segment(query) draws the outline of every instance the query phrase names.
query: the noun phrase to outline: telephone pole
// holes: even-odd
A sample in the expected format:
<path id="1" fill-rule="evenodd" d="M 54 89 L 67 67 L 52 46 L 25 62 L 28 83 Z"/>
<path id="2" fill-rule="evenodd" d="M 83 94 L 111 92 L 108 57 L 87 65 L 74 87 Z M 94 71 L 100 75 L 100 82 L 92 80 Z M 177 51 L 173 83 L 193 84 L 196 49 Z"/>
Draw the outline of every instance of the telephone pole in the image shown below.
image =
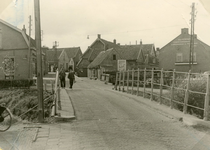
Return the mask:
<path id="1" fill-rule="evenodd" d="M 28 58 L 29 69 L 29 73 L 28 78 L 29 76 L 29 80 L 30 82 L 31 74 L 31 24 L 32 26 L 31 21 L 31 14 L 29 17 L 29 45 Z"/>
<path id="2" fill-rule="evenodd" d="M 194 50 L 194 31 L 195 17 L 196 16 L 195 13 L 195 3 L 192 3 L 191 19 L 190 21 L 191 27 L 190 43 L 190 47 L 189 62 L 189 70 L 191 70 L 193 65 Z"/>
<path id="3" fill-rule="evenodd" d="M 44 110 L 43 93 L 43 84 L 42 67 L 42 58 L 41 41 L 41 33 L 40 16 L 40 5 L 39 0 L 34 0 L 34 4 L 35 18 L 35 38 L 36 42 L 37 60 L 37 82 L 38 98 L 38 112 L 39 114 L 38 118 L 39 122 L 43 122 L 44 120 Z"/>

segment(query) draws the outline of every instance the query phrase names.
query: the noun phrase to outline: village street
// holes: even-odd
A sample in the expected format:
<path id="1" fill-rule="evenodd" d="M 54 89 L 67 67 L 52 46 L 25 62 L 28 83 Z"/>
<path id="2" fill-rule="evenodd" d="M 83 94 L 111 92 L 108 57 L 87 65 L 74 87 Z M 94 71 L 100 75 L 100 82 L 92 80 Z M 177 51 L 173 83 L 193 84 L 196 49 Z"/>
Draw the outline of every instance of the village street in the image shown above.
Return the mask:
<path id="1" fill-rule="evenodd" d="M 71 123 L 67 123 L 61 124 L 62 128 L 65 129 L 65 133 L 67 140 L 66 144 L 70 146 L 69 149 L 73 149 L 77 150 L 84 149 L 94 150 L 109 149 L 118 150 L 124 149 L 128 150 L 133 149 L 151 150 L 154 149 L 162 150 L 166 149 L 175 150 L 210 149 L 209 143 L 205 143 L 203 139 L 207 138 L 207 135 L 184 125 L 176 120 L 167 117 L 161 114 L 156 109 L 152 109 L 141 103 L 142 97 L 137 97 L 133 99 L 123 95 L 120 92 L 112 90 L 112 84 L 107 85 L 100 81 L 85 78 L 83 79 L 77 79 L 73 90 L 67 89 L 67 92 L 71 98 L 76 114 L 76 120 Z"/>
<path id="2" fill-rule="evenodd" d="M 0 134 L 0 147 L 3 149 L 12 149 L 33 150 L 37 149 L 42 150 L 79 150 L 83 149 L 94 150 L 131 150 L 129 149 L 145 150 L 209 150 L 210 148 L 209 142 L 210 136 L 207 131 L 198 131 L 191 127 L 185 125 L 181 122 L 167 114 L 164 113 L 155 108 L 157 104 L 152 104 L 150 100 L 133 95 L 113 90 L 113 85 L 104 83 L 103 81 L 95 80 L 91 80 L 87 78 L 76 78 L 76 82 L 73 87 L 73 91 L 69 89 L 67 84 L 66 90 L 71 100 L 75 113 L 76 119 L 69 121 L 59 121 L 50 123 L 25 125 L 23 124 L 13 125 L 9 131 Z M 147 106 L 143 101 L 148 101 L 152 107 Z M 38 135 L 35 134 L 38 127 L 39 129 Z M 35 135 L 38 138 L 33 142 Z"/>

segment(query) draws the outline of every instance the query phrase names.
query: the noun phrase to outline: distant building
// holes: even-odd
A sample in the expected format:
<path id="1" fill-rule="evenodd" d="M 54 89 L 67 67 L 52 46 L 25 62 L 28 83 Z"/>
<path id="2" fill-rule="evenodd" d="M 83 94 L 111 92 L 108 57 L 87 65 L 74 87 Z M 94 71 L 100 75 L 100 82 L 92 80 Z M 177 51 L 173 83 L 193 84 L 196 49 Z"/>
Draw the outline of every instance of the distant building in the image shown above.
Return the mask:
<path id="1" fill-rule="evenodd" d="M 100 79 L 102 74 L 104 73 L 109 74 L 116 74 L 117 71 L 136 69 L 140 68 L 141 69 L 147 68 L 149 69 L 154 68 L 158 69 L 158 62 L 157 58 L 154 44 L 142 44 L 142 42 L 141 41 L 140 45 L 126 45 L 108 49 L 108 50 L 100 52 L 99 54 L 88 66 L 90 77 L 95 77 Z"/>
<path id="2" fill-rule="evenodd" d="M 22 30 L 21 30 L 4 21 L 0 19 L 0 68 L 1 66 L 0 73 L 0 79 L 10 79 L 8 78 L 17 79 L 32 79 L 32 78 L 36 72 L 35 70 L 36 66 L 36 55 L 35 40 L 31 38 L 30 43 L 29 45 L 29 37 L 26 33 L 26 30 L 24 26 Z M 29 47 L 30 47 L 31 55 L 30 55 L 29 51 Z M 29 62 L 29 58 L 31 58 L 30 65 Z M 44 53 L 43 55 L 43 61 L 44 59 Z"/>
<path id="3" fill-rule="evenodd" d="M 175 69 L 177 71 L 187 72 L 189 71 L 190 49 L 190 36 L 191 36 L 188 32 L 188 28 L 185 28 L 181 29 L 181 34 L 174 39 L 159 50 L 159 67 L 164 69 L 165 70 Z M 204 43 L 197 38 L 197 35 L 194 35 L 194 50 L 191 56 L 193 56 L 193 64 L 191 64 L 191 71 L 194 72 L 202 72 L 209 71 L 210 69 L 210 46 Z"/>
<path id="4" fill-rule="evenodd" d="M 56 68 L 59 68 L 64 67 L 65 70 L 68 71 L 69 66 L 72 66 L 75 71 L 77 71 L 76 69 L 76 65 L 79 61 L 82 55 L 82 53 L 80 47 L 72 47 L 68 48 L 54 48 L 47 50 L 46 56 L 47 55 L 48 72 L 54 72 Z"/>
<path id="5" fill-rule="evenodd" d="M 78 64 L 77 65 L 77 66 L 79 70 L 79 76 L 84 77 L 90 76 L 90 74 L 88 74 L 88 65 L 97 57 L 100 52 L 105 51 L 111 48 L 119 47 L 119 44 L 116 43 L 116 40 L 115 40 L 112 42 L 107 41 L 103 39 L 102 39 L 100 34 L 98 34 L 98 36 L 96 40 L 89 46 L 82 56 Z"/>

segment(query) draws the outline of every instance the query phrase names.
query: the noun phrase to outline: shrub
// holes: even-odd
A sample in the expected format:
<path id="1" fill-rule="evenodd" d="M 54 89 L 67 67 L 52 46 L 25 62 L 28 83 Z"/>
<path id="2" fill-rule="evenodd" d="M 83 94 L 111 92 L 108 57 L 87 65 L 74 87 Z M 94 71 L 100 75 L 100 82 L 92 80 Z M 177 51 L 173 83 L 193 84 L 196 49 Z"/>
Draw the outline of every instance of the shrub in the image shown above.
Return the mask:
<path id="1" fill-rule="evenodd" d="M 200 77 L 202 78 L 193 78 L 190 80 L 190 84 L 189 89 L 190 91 L 194 91 L 204 93 L 206 93 L 206 87 L 207 81 L 205 77 Z M 204 108 L 205 96 L 205 94 L 202 94 L 190 92 L 189 93 L 188 105 L 191 105 L 200 108 Z M 177 90 L 175 90 L 174 93 L 174 99 L 179 102 L 184 103 L 185 95 L 185 90 L 179 90 L 182 89 L 186 89 L 187 85 L 187 80 L 184 80 L 176 86 L 181 89 Z M 203 118 L 204 111 L 199 109 L 188 106 L 187 109 L 187 113 L 194 115 L 200 118 Z M 175 107 L 181 111 L 183 111 L 183 104 L 177 104 L 176 102 Z"/>

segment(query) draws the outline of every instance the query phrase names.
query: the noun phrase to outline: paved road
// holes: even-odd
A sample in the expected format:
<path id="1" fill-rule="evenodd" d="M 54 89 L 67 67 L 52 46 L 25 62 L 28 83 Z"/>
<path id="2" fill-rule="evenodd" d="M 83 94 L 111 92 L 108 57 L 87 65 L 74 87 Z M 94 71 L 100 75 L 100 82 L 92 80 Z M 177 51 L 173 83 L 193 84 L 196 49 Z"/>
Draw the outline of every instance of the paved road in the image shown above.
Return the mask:
<path id="1" fill-rule="evenodd" d="M 71 131 L 71 141 L 69 141 L 72 145 L 71 149 L 110 150 L 124 149 L 129 150 L 133 149 L 144 150 L 180 150 L 203 149 L 210 149 L 208 144 L 201 142 L 206 137 L 205 133 L 197 131 L 189 127 L 184 126 L 181 122 L 165 117 L 152 109 L 144 105 L 137 100 L 131 99 L 119 93 L 112 90 L 110 85 L 105 86 L 103 82 L 96 81 L 94 80 L 85 79 L 78 81 L 74 86 L 74 90 L 68 90 L 68 93 L 71 97 L 77 118 L 71 125 L 65 124 L 66 130 Z"/>

